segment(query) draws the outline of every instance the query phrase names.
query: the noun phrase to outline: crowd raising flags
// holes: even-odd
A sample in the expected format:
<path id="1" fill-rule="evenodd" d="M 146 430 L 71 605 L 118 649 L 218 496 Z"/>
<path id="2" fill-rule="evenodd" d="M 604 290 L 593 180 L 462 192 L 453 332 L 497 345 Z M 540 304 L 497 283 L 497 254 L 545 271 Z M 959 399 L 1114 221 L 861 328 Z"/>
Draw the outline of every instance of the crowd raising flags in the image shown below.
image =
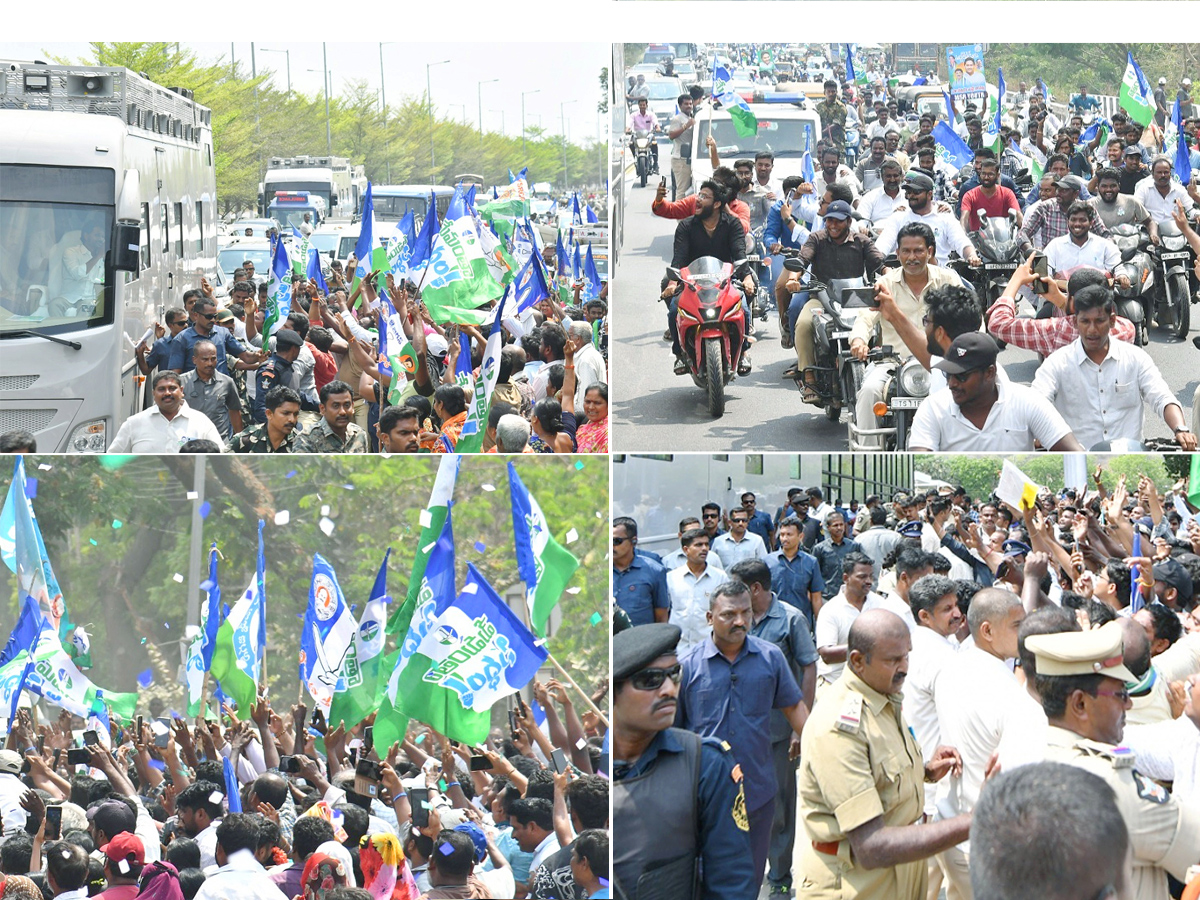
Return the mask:
<path id="1" fill-rule="evenodd" d="M 473 565 L 460 589 L 456 584 L 452 502 L 461 456 L 443 457 L 427 508 L 420 513 L 421 534 L 407 594 L 394 609 L 387 587 L 388 548 L 384 553 L 371 593 L 358 620 L 344 597 L 333 566 L 319 554 L 314 554 L 309 597 L 299 641 L 300 679 L 333 728 L 340 722 L 349 730 L 375 712 L 375 745 L 386 747 L 403 738 L 410 718 L 426 723 L 451 739 L 478 745 L 488 737 L 491 706 L 527 685 L 549 658 L 544 639 L 550 615 L 579 563 L 555 538 L 539 506 L 509 462 L 509 470 L 517 569 L 525 582 L 527 606 L 515 614 Z M 73 713 L 105 724 L 110 717 L 128 726 L 138 695 L 111 693 L 94 686 L 72 661 L 47 613 L 52 606 L 66 622 L 65 603 L 46 589 L 54 582 L 28 494 L 22 461 L 19 457 L 0 523 L 0 555 L 17 575 L 22 610 L 0 658 L 0 713 L 10 728 L 23 689 Z M 216 544 L 211 547 L 199 627 L 189 630 L 185 670 L 189 715 L 206 714 L 206 680 L 212 676 L 215 697 L 231 699 L 243 714 L 253 706 L 266 681 L 266 627 L 268 599 L 265 577 L 264 522 L 259 521 L 256 571 L 232 609 L 222 606 Z M 396 650 L 386 653 L 387 637 L 395 640 Z"/>

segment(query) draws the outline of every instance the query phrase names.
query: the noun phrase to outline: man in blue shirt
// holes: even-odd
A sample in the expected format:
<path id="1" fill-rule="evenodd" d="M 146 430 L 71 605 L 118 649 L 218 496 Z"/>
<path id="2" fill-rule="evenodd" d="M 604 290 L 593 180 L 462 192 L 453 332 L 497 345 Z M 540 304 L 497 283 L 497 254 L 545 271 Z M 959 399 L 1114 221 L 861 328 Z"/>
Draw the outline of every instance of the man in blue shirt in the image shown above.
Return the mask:
<path id="1" fill-rule="evenodd" d="M 811 710 L 815 695 L 817 654 L 807 622 L 799 611 L 779 601 L 772 592 L 770 570 L 761 560 L 743 560 L 730 568 L 728 574 L 746 584 L 750 590 L 753 621 L 750 635 L 775 644 L 783 654 L 793 676 L 799 685 L 805 705 Z M 789 756 L 791 725 L 777 708 L 770 713 L 770 733 L 772 757 L 778 789 L 776 796 L 769 845 L 767 876 L 771 895 L 790 896 L 792 881 L 791 873 L 796 822 L 796 766 Z"/>
<path id="2" fill-rule="evenodd" d="M 726 581 L 715 590 L 707 617 L 713 634 L 684 653 L 680 660 L 682 670 L 675 724 L 701 735 L 728 741 L 743 773 L 756 887 L 761 884 L 766 867 L 777 786 L 771 754 L 770 713 L 774 708 L 781 711 L 794 732 L 789 750 L 792 759 L 798 755 L 799 739 L 809 712 L 782 652 L 774 644 L 749 635 L 752 619 L 750 589 L 740 581 Z"/>
<path id="3" fill-rule="evenodd" d="M 175 338 L 188 326 L 188 316 L 186 310 L 179 308 L 171 308 L 166 311 L 165 316 L 166 330 L 160 332 L 163 326 L 155 323 L 156 341 L 149 350 L 144 342 L 140 342 L 135 349 L 139 371 L 148 377 L 154 369 L 165 370 L 168 366 Z"/>
<path id="4" fill-rule="evenodd" d="M 803 526 L 799 518 L 791 515 L 781 521 L 778 527 L 778 536 L 781 549 L 769 556 L 767 562 L 770 570 L 775 591 L 780 600 L 799 610 L 805 617 L 812 631 L 822 603 L 822 599 L 826 586 L 815 557 L 800 549 L 800 538 Z"/>
<path id="5" fill-rule="evenodd" d="M 614 596 L 619 606 L 625 611 L 634 626 L 667 621 L 670 610 L 670 601 L 667 589 L 666 572 L 660 564 L 636 553 L 637 525 L 633 518 L 621 517 L 614 520 L 612 526 L 612 548 Z"/>
<path id="6" fill-rule="evenodd" d="M 846 537 L 847 529 L 844 516 L 839 512 L 831 512 L 826 516 L 824 525 L 827 536 L 825 540 L 819 542 L 813 547 L 812 554 L 820 567 L 822 579 L 827 583 L 836 580 L 841 571 L 842 560 L 849 552 L 862 551 L 862 547 L 855 541 Z"/>
<path id="7" fill-rule="evenodd" d="M 699 900 L 755 900 L 762 871 L 754 876 L 742 777 L 727 743 L 670 727 L 676 714 L 681 670 L 675 651 L 681 629 L 666 622 L 630 628 L 613 637 L 613 832 L 623 836 L 613 849 L 613 879 L 627 895 L 641 884 L 663 896 L 692 897 L 692 879 L 699 868 Z"/>
<path id="8" fill-rule="evenodd" d="M 756 493 L 747 490 L 741 496 L 742 507 L 750 513 L 750 520 L 746 530 L 756 534 L 763 539 L 765 546 L 770 550 L 774 545 L 774 532 L 772 520 L 769 514 L 757 509 Z"/>
<path id="9" fill-rule="evenodd" d="M 210 299 L 201 297 L 193 306 L 194 325 L 180 332 L 173 342 L 168 368 L 182 374 L 194 368 L 193 357 L 194 344 L 200 340 L 210 340 L 217 348 L 217 371 L 227 375 L 232 375 L 227 362 L 227 355 L 233 355 L 250 367 L 268 358 L 269 351 L 248 350 L 233 336 L 232 332 L 216 324 L 216 304 Z"/>

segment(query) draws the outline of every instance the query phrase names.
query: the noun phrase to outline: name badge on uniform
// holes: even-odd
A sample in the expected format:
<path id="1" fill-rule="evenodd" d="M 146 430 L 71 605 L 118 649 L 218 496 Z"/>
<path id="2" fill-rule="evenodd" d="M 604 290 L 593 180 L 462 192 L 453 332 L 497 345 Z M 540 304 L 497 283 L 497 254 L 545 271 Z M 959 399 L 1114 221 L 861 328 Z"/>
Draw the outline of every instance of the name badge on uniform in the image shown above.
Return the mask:
<path id="1" fill-rule="evenodd" d="M 847 694 L 836 723 L 836 728 L 841 731 L 854 733 L 858 731 L 860 726 L 863 697 L 857 693 L 852 692 Z"/>

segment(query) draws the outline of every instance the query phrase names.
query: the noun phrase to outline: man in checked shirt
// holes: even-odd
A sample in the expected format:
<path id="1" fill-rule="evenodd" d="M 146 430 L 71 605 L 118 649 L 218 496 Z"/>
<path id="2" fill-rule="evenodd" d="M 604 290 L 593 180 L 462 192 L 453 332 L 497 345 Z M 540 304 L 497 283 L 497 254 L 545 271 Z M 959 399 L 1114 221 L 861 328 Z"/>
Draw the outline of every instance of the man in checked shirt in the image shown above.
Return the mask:
<path id="1" fill-rule="evenodd" d="M 1106 274 L 1096 269 L 1080 268 L 1072 273 L 1067 283 L 1067 294 L 1063 294 L 1054 280 L 1048 277 L 1044 279 L 1048 289 L 1044 297 L 1060 310 L 1052 318 L 1018 318 L 1015 309 L 1015 298 L 1021 287 L 1031 284 L 1037 279 L 1031 268 L 1032 256 L 1015 271 L 1003 293 L 995 302 L 987 314 L 987 331 L 995 337 L 1011 345 L 1036 352 L 1045 356 L 1073 342 L 1079 335 L 1073 314 L 1073 297 L 1087 286 L 1107 284 Z M 1110 333 L 1112 338 L 1126 342 L 1133 342 L 1136 328 L 1129 320 L 1115 315 Z"/>

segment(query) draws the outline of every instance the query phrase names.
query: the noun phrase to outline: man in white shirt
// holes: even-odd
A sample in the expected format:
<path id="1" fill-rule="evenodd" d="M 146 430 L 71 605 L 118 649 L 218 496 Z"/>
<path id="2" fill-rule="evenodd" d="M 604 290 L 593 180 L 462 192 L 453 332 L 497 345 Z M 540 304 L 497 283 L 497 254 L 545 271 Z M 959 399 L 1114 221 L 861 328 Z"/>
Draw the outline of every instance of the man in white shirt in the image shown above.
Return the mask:
<path id="1" fill-rule="evenodd" d="M 1074 294 L 1075 322 L 1080 338 L 1052 353 L 1038 369 L 1033 382 L 1033 389 L 1054 404 L 1078 440 L 1087 448 L 1104 441 L 1123 439 L 1141 441 L 1143 434 L 1144 404 L 1148 404 L 1174 431 L 1176 441 L 1184 451 L 1193 452 L 1197 446 L 1197 439 L 1187 426 L 1182 409 L 1151 357 L 1141 348 L 1123 341 L 1113 341 L 1109 333 L 1115 317 L 1113 295 L 1107 287 L 1095 285 Z"/>
<path id="2" fill-rule="evenodd" d="M 903 132 L 900 124 L 894 120 L 889 120 L 888 108 L 883 102 L 876 106 L 875 111 L 877 118 L 867 126 L 866 138 L 870 141 L 877 137 L 883 137 L 890 131 L 899 135 Z"/>
<path id="3" fill-rule="evenodd" d="M 709 537 L 700 527 L 684 532 L 680 539 L 686 559 L 686 563 L 667 573 L 667 585 L 671 606 L 668 622 L 680 627 L 682 632 L 678 646 L 680 653 L 705 639 L 710 631 L 706 616 L 710 608 L 712 592 L 726 579 L 724 571 L 707 563 L 710 547 Z"/>
<path id="4" fill-rule="evenodd" d="M 592 341 L 593 334 L 591 326 L 586 322 L 576 322 L 571 325 L 568 331 L 569 338 L 575 347 L 573 363 L 576 371 L 575 409 L 582 415 L 586 390 L 595 383 L 607 384 L 607 373 L 604 358 Z"/>
<path id="5" fill-rule="evenodd" d="M 259 838 L 259 827 L 253 815 L 232 812 L 223 819 L 217 829 L 215 854 L 218 869 L 207 877 L 196 896 L 197 900 L 290 900 L 273 882 L 255 856 Z"/>
<path id="6" fill-rule="evenodd" d="M 870 591 L 873 578 L 873 565 L 871 559 L 862 553 L 856 551 L 846 555 L 842 564 L 843 585 L 841 591 L 831 600 L 822 605 L 815 625 L 815 640 L 819 657 L 817 664 L 818 686 L 832 683 L 840 677 L 845 665 L 850 627 L 861 613 L 871 609 L 882 608 L 900 615 L 903 604 Z"/>
<path id="7" fill-rule="evenodd" d="M 734 564 L 745 559 L 755 558 L 766 561 L 768 554 L 765 544 L 759 535 L 748 532 L 749 512 L 737 506 L 729 511 L 730 531 L 717 535 L 711 542 L 710 550 L 718 556 L 723 570 L 728 571 Z"/>
<path id="8" fill-rule="evenodd" d="M 908 205 L 908 212 L 898 212 L 887 220 L 875 242 L 876 247 L 886 256 L 898 249 L 898 231 L 909 222 L 922 222 L 931 228 L 935 236 L 936 252 L 930 262 L 938 264 L 947 260 L 951 252 L 955 251 L 972 265 L 980 265 L 981 261 L 973 244 L 952 212 L 943 213 L 936 210 L 933 202 L 935 185 L 932 178 L 920 171 L 910 170 L 905 177 L 902 186 Z"/>
<path id="9" fill-rule="evenodd" d="M 910 452 L 956 452 L 1031 451 L 1036 439 L 1044 447 L 1056 452 L 1085 450 L 1053 405 L 1034 389 L 997 379 L 996 359 L 998 349 L 993 339 L 985 334 L 974 332 L 956 337 L 935 367 L 948 374 L 949 390 L 929 395 L 917 411 L 910 435 Z"/>
<path id="10" fill-rule="evenodd" d="M 94 302 L 97 288 L 104 281 L 103 267 L 107 243 L 103 222 L 97 217 L 89 226 L 77 231 L 68 232 L 61 243 L 64 248 L 61 257 L 60 286 L 57 296 L 50 298 L 48 306 L 52 316 L 65 316 L 67 309 L 74 307 L 82 301 Z"/>
<path id="11" fill-rule="evenodd" d="M 127 419 L 118 430 L 107 452 L 114 453 L 177 453 L 182 445 L 192 440 L 210 440 L 222 449 L 224 445 L 220 432 L 208 417 L 188 406 L 184 398 L 180 376 L 172 371 L 163 371 L 156 375 L 153 382 L 153 397 L 155 405 Z"/>
<path id="12" fill-rule="evenodd" d="M 954 581 L 944 576 L 929 574 L 916 581 L 909 590 L 909 600 L 919 625 L 912 633 L 912 648 L 903 694 L 903 711 L 905 719 L 911 725 L 926 762 L 932 758 L 937 747 L 943 743 L 935 705 L 935 690 L 938 679 L 960 648 L 955 635 L 962 623 L 962 615 L 957 604 L 957 587 Z M 931 815 L 936 811 L 935 793 L 931 790 L 926 792 L 925 813 Z"/>
<path id="13" fill-rule="evenodd" d="M 185 834 L 195 840 L 200 850 L 202 870 L 219 865 L 217 857 L 217 830 L 222 821 L 224 795 L 221 787 L 210 781 L 198 781 L 191 784 L 178 795 L 175 802 L 176 814 L 181 828 Z"/>
<path id="14" fill-rule="evenodd" d="M 906 198 L 901 195 L 900 185 L 903 178 L 903 168 L 895 158 L 887 157 L 882 162 L 879 169 L 882 184 L 864 194 L 860 200 L 857 209 L 858 214 L 868 221 L 881 223 L 893 214 L 907 209 Z"/>
<path id="15" fill-rule="evenodd" d="M 1066 278 L 1077 268 L 1086 266 L 1111 274 L 1121 260 L 1120 251 L 1112 240 L 1090 232 L 1092 218 L 1095 213 L 1094 207 L 1085 201 L 1075 200 L 1067 210 L 1068 224 L 1068 233 L 1051 240 L 1045 247 L 1048 269 L 1058 279 Z M 1129 286 L 1127 276 L 1120 276 L 1122 286 Z"/>
<path id="16" fill-rule="evenodd" d="M 849 167 L 840 163 L 840 154 L 836 149 L 828 148 L 821 151 L 819 159 L 819 168 L 816 172 L 813 179 L 813 194 L 818 197 L 823 196 L 828 186 L 838 182 L 845 184 L 850 188 L 854 198 L 858 198 L 860 192 L 857 178 Z M 814 230 L 818 227 L 814 221 Z"/>
<path id="17" fill-rule="evenodd" d="M 1176 201 L 1182 204 L 1185 212 L 1192 210 L 1199 196 L 1194 182 L 1190 181 L 1186 188 L 1173 179 L 1173 162 L 1168 156 L 1158 156 L 1153 160 L 1150 171 L 1151 177 L 1143 179 L 1135 186 L 1133 197 L 1141 203 L 1155 223 L 1162 224 L 1170 221 L 1176 207 Z"/>
<path id="18" fill-rule="evenodd" d="M 934 697 L 942 742 L 959 750 L 962 758 L 962 775 L 949 777 L 938 789 L 937 810 L 944 819 L 973 810 L 983 783 L 992 766 L 1006 723 L 1018 706 L 1023 691 L 1007 661 L 1018 656 L 1018 631 L 1025 612 L 1019 596 L 1003 588 L 982 589 L 973 597 L 967 616 L 973 642 L 948 663 L 935 685 Z M 971 897 L 968 868 L 969 857 L 959 846 L 940 853 L 937 859 L 950 884 L 958 889 L 960 896 Z"/>

